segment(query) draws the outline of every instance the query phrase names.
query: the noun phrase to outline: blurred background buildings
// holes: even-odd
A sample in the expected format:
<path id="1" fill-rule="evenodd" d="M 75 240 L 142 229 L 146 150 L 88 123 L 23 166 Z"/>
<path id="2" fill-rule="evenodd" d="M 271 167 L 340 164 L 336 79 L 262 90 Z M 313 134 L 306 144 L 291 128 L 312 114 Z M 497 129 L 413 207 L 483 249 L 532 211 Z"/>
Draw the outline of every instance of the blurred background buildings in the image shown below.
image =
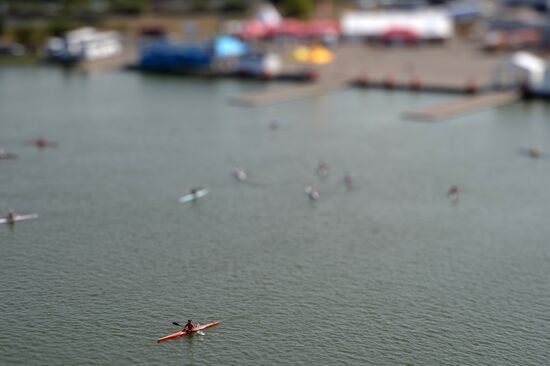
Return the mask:
<path id="1" fill-rule="evenodd" d="M 4 63 L 16 59 L 29 61 L 46 60 L 69 64 L 88 63 L 87 67 L 130 67 L 147 71 L 247 76 L 299 80 L 322 80 L 344 75 L 349 78 L 367 77 L 386 84 L 427 85 L 473 91 L 488 88 L 516 88 L 532 95 L 546 96 L 550 88 L 547 56 L 550 45 L 550 1 L 544 0 L 357 0 L 280 0 L 268 2 L 256 0 L 78 0 L 0 0 L 0 54 Z M 377 64 L 376 58 L 383 52 L 381 46 L 394 53 L 399 65 L 390 66 Z M 454 77 L 437 74 L 433 65 L 451 66 L 457 54 L 469 61 L 451 67 Z"/>

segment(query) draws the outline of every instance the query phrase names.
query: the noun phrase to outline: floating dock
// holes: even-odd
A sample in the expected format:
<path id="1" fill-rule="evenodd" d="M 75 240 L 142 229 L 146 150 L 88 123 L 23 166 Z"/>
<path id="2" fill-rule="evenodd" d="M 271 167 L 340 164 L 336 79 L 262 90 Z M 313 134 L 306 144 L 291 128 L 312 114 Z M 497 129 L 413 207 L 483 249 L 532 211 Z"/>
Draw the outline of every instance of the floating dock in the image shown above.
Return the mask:
<path id="1" fill-rule="evenodd" d="M 404 112 L 404 117 L 407 119 L 421 121 L 438 121 L 455 117 L 482 109 L 501 106 L 515 102 L 521 99 L 521 94 L 516 91 L 503 91 L 499 92 L 490 92 L 466 98 L 453 102 L 435 106 L 415 111 Z"/>
<path id="2" fill-rule="evenodd" d="M 303 86 L 273 91 L 269 90 L 257 92 L 253 95 L 243 95 L 232 98 L 231 102 L 239 105 L 252 106 L 274 103 L 279 103 L 300 98 L 304 98 L 347 87 L 353 84 L 358 87 L 379 88 L 390 90 L 407 90 L 413 92 L 439 92 L 461 94 L 483 94 L 491 83 L 492 73 L 499 58 L 482 54 L 475 44 L 466 43 L 456 40 L 443 46 L 395 47 L 376 47 L 350 42 L 345 42 L 339 45 L 333 50 L 335 57 L 334 62 L 324 65 L 315 65 L 314 69 L 318 75 L 320 81 Z M 289 50 L 278 50 L 282 55 Z"/>
<path id="3" fill-rule="evenodd" d="M 232 104 L 244 106 L 256 106 L 280 103 L 298 99 L 310 97 L 323 94 L 333 90 L 351 87 L 356 78 L 348 77 L 342 77 L 308 84 L 308 85 L 285 88 L 258 93 L 253 93 L 237 96 L 230 98 L 230 103 Z"/>
<path id="4" fill-rule="evenodd" d="M 360 77 L 355 83 L 356 86 L 360 88 L 366 88 L 392 90 L 420 92 L 445 93 L 448 94 L 476 94 L 487 89 L 487 85 L 481 88 L 476 84 L 472 82 L 459 83 L 455 82 L 433 82 L 429 84 L 422 84 L 418 78 L 412 78 L 409 80 L 395 80 L 391 78 L 368 80 L 364 77 Z"/>

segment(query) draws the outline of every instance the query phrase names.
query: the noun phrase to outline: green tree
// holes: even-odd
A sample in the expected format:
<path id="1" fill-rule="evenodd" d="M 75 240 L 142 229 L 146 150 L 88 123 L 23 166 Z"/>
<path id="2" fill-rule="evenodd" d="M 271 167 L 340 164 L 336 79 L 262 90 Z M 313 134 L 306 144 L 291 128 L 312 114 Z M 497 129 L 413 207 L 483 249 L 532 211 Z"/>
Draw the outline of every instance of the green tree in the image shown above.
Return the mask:
<path id="1" fill-rule="evenodd" d="M 147 9 L 147 4 L 145 0 L 111 0 L 110 2 L 111 6 L 111 10 L 116 13 L 131 15 L 136 15 L 144 13 Z"/>
<path id="2" fill-rule="evenodd" d="M 44 39 L 44 33 L 34 26 L 30 25 L 20 25 L 15 28 L 14 33 L 15 42 L 16 41 L 22 44 L 28 48 L 32 53 L 36 53 L 36 51 L 41 44 Z"/>
<path id="3" fill-rule="evenodd" d="M 61 0 L 60 3 L 61 10 L 60 12 L 61 16 L 65 17 L 67 18 L 72 16 L 73 10 L 73 2 L 72 4 L 71 0 Z"/>
<path id="4" fill-rule="evenodd" d="M 302 19 L 310 17 L 313 13 L 315 9 L 315 5 L 314 0 L 280 0 L 280 10 L 284 16 L 300 18 Z"/>
<path id="5" fill-rule="evenodd" d="M 47 29 L 47 33 L 50 35 L 59 37 L 64 35 L 67 32 L 77 27 L 77 23 L 74 23 L 76 22 L 61 18 L 56 18 L 58 19 L 54 19 L 48 24 Z"/>
<path id="6" fill-rule="evenodd" d="M 244 0 L 226 0 L 223 4 L 221 8 L 221 11 L 225 13 L 244 13 L 248 11 L 248 3 Z"/>
<path id="7" fill-rule="evenodd" d="M 196 12 L 204 12 L 208 10 L 208 7 L 206 1 L 202 0 L 192 0 L 191 5 L 191 11 Z"/>
<path id="8" fill-rule="evenodd" d="M 24 12 L 24 4 L 21 4 L 23 3 L 12 0 L 7 4 L 9 5 L 8 10 L 9 8 L 9 15 L 19 16 L 23 14 Z"/>

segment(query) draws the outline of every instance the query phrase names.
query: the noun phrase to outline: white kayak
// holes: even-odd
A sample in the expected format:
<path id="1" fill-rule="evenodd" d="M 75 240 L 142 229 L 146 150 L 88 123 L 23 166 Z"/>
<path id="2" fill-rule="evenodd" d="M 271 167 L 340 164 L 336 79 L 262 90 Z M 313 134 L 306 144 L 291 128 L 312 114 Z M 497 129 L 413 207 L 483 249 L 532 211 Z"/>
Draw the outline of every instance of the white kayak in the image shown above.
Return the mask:
<path id="1" fill-rule="evenodd" d="M 247 178 L 247 174 L 244 169 L 238 168 L 240 169 L 236 169 L 233 174 L 237 180 L 242 182 L 246 180 Z"/>
<path id="2" fill-rule="evenodd" d="M 194 201 L 200 198 L 201 198 L 205 197 L 208 193 L 208 189 L 203 189 L 199 190 L 195 193 L 191 193 L 180 197 L 179 201 L 180 203 L 184 203 Z"/>
<path id="3" fill-rule="evenodd" d="M 304 188 L 305 193 L 311 198 L 309 199 L 315 200 L 319 199 L 320 195 L 319 193 L 313 186 L 309 185 Z"/>
<path id="4" fill-rule="evenodd" d="M 28 214 L 26 215 L 16 215 L 13 222 L 24 221 L 37 218 L 38 218 L 38 214 Z M 9 223 L 11 222 L 8 222 L 7 218 L 3 217 L 4 218 L 0 218 L 0 224 L 4 224 Z"/>
<path id="5" fill-rule="evenodd" d="M 17 155 L 7 152 L 5 149 L 1 148 L 0 149 L 0 160 L 9 160 L 7 159 L 13 160 L 17 158 Z"/>

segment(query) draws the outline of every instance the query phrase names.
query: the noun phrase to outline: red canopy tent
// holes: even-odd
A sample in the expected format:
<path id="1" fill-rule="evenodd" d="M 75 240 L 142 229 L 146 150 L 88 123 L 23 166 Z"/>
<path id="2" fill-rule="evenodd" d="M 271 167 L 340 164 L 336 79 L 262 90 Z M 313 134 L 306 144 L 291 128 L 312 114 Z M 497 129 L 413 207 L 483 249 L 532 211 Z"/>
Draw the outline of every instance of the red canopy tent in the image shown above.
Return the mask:
<path id="1" fill-rule="evenodd" d="M 392 26 L 387 29 L 382 33 L 380 37 L 382 41 L 389 42 L 394 42 L 398 41 L 408 43 L 413 43 L 417 42 L 420 38 L 420 36 L 417 31 L 413 28 L 409 27 L 397 26 Z"/>
<path id="2" fill-rule="evenodd" d="M 257 20 L 250 20 L 245 22 L 240 32 L 236 35 L 244 39 L 251 38 L 259 38 L 279 36 L 302 37 L 317 37 L 329 35 L 340 35 L 340 27 L 338 21 L 326 20 L 314 20 L 306 22 L 297 19 L 285 18 L 277 25 L 271 26 Z"/>

